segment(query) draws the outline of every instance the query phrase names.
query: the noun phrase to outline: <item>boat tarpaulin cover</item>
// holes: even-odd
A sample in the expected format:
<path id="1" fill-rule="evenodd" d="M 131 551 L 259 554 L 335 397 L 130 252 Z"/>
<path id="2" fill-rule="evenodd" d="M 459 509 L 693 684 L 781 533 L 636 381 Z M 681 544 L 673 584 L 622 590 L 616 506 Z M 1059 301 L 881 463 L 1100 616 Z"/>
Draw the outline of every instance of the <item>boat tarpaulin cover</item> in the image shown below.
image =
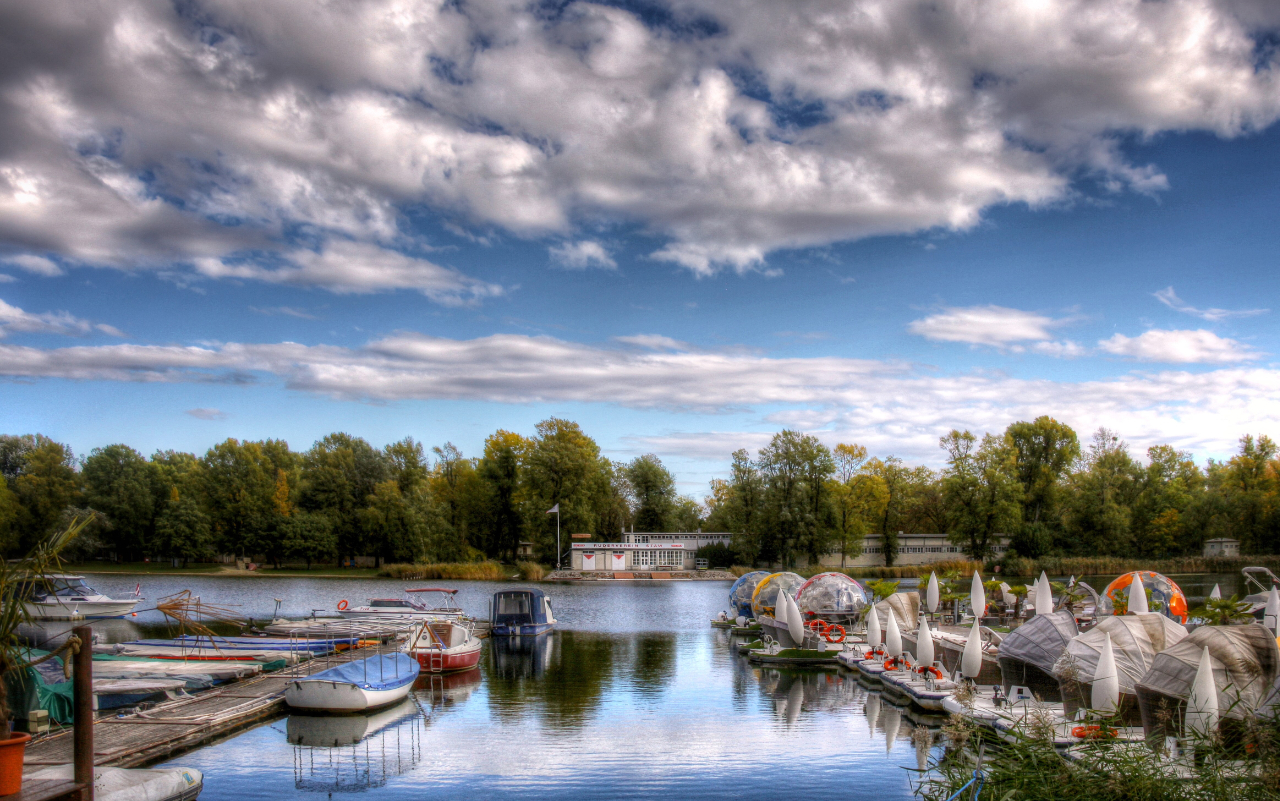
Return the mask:
<path id="1" fill-rule="evenodd" d="M 1150 669 L 1137 684 L 1138 690 L 1146 690 L 1184 700 L 1188 697 L 1204 648 L 1209 649 L 1222 717 L 1241 719 L 1259 709 L 1275 682 L 1280 664 L 1280 649 L 1273 634 L 1259 623 L 1236 626 L 1201 626 L 1178 643 L 1155 655 Z"/>
<path id="2" fill-rule="evenodd" d="M 384 690 L 397 688 L 416 679 L 421 668 L 418 662 L 407 654 L 397 653 L 376 656 L 340 665 L 306 677 L 304 680 L 320 680 L 354 684 L 362 688 L 376 690 Z"/>
<path id="3" fill-rule="evenodd" d="M 918 592 L 898 592 L 879 602 L 875 606 L 883 630 L 887 626 L 889 610 L 893 611 L 897 619 L 898 625 L 901 631 L 912 631 L 917 628 L 920 606 L 920 597 Z"/>
<path id="4" fill-rule="evenodd" d="M 1087 684 L 1093 681 L 1107 633 L 1111 638 L 1121 694 L 1134 694 L 1136 683 L 1142 679 L 1152 665 L 1155 655 L 1178 643 L 1187 636 L 1187 630 L 1179 623 L 1159 613 L 1138 615 L 1108 616 L 1100 619 L 1095 627 L 1074 637 L 1051 670 L 1058 680 L 1072 679 Z"/>
<path id="5" fill-rule="evenodd" d="M 1068 608 L 1047 614 L 1038 614 L 1006 636 L 999 645 L 999 655 L 1001 659 L 1017 659 L 1049 673 L 1067 645 L 1078 633 L 1073 613 Z"/>
<path id="6" fill-rule="evenodd" d="M 97 801 L 169 801 L 181 798 L 194 798 L 202 784 L 203 777 L 201 771 L 191 768 L 127 769 L 98 766 L 94 768 L 94 796 Z M 74 767 L 69 764 L 34 770 L 28 766 L 27 780 L 73 780 Z"/>

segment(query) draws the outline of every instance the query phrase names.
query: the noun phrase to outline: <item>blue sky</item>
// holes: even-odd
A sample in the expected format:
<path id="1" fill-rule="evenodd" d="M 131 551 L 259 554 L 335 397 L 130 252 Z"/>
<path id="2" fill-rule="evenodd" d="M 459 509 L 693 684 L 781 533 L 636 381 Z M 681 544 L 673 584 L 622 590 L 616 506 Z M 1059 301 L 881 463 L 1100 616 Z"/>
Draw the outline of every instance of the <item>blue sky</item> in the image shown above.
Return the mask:
<path id="1" fill-rule="evenodd" d="M 1280 24 L 1267 7 L 1179 0 L 1156 9 L 1118 4 L 1087 18 L 1066 1 L 1031 4 L 992 22 L 957 15 L 933 26 L 912 3 L 874 3 L 838 14 L 822 3 L 788 8 L 682 3 L 638 13 L 623 5 L 565 4 L 555 15 L 505 3 L 401 4 L 399 16 L 345 8 L 297 17 L 235 2 L 167 6 L 119 3 L 72 27 L 49 3 L 11 9 L 5 27 L 49 47 L 12 51 L 0 65 L 0 309 L 0 430 L 50 434 L 82 452 L 113 442 L 200 452 L 223 437 L 283 437 L 299 450 L 334 429 L 381 444 L 407 435 L 474 455 L 496 427 L 525 432 L 550 414 L 575 419 L 616 459 L 654 451 L 676 470 L 684 491 L 700 495 L 736 447 L 757 448 L 783 426 L 936 465 L 938 438 L 953 427 L 998 431 L 1014 420 L 1050 413 L 1087 434 L 1105 424 L 1135 449 L 1167 441 L 1205 458 L 1228 455 L 1242 433 L 1275 433 L 1280 414 L 1275 327 L 1280 95 L 1266 43 Z M 1096 43 L 1083 34 L 1102 30 L 1131 40 Z"/>

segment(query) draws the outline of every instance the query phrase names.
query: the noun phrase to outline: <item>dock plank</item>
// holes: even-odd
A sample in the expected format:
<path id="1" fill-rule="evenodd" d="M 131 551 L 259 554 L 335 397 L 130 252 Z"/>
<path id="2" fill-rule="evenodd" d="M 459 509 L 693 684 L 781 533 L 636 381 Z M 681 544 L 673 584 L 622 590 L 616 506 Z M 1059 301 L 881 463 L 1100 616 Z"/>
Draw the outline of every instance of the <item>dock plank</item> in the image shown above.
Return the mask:
<path id="1" fill-rule="evenodd" d="M 305 663 L 270 674 L 262 674 L 185 698 L 164 703 L 144 712 L 124 718 L 99 718 L 94 725 L 95 765 L 126 768 L 139 767 L 184 752 L 284 712 L 284 691 L 291 680 L 309 675 L 326 667 L 386 652 L 386 647 L 371 647 L 349 650 L 314 663 Z M 66 764 L 72 761 L 73 737 L 68 729 L 28 743 L 24 763 L 31 765 L 49 765 Z"/>

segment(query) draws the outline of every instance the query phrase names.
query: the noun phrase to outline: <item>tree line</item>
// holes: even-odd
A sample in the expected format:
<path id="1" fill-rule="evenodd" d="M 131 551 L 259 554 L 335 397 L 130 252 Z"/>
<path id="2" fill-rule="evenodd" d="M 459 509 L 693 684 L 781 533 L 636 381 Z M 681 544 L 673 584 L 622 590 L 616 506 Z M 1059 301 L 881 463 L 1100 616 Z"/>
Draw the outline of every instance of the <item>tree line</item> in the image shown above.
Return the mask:
<path id="1" fill-rule="evenodd" d="M 1001 434 L 951 431 L 938 442 L 946 457 L 942 469 L 908 465 L 896 456 L 874 457 L 856 443 L 829 448 L 813 436 L 786 429 L 753 456 L 743 449 L 733 453 L 728 478 L 714 480 L 703 502 L 677 493 L 674 477 L 655 454 L 620 462 L 603 457 L 597 444 L 574 422 L 553 417 L 538 424 L 532 436 L 500 430 L 486 439 L 481 456 L 467 457 L 449 442 L 429 449 L 409 437 L 381 448 L 346 433 L 330 434 L 300 453 L 281 440 L 220 442 L 202 455 L 163 450 L 146 457 L 124 444 L 107 445 L 78 460 L 68 446 L 40 435 L 0 435 L 0 553 L 12 557 L 77 516 L 94 518 L 75 546 L 74 558 L 209 560 L 214 554 L 263 555 L 270 561 L 330 562 L 355 555 L 400 562 L 515 561 L 521 542 L 531 543 L 537 560 L 555 562 L 555 520 L 545 512 L 559 503 L 562 531 L 615 542 L 625 528 L 654 532 L 706 530 L 732 532 L 735 562 L 791 565 L 835 552 L 855 559 L 867 534 L 880 534 L 887 565 L 897 557 L 897 532 L 945 533 L 971 557 L 987 560 L 1002 537 L 1010 537 L 1011 554 L 1034 558 L 1049 554 L 1166 557 L 1199 553 L 1206 538 L 1238 537 L 1246 554 L 1280 551 L 1280 464 L 1275 443 L 1265 436 L 1244 436 L 1234 457 L 1199 466 L 1189 454 L 1163 444 L 1148 449 L 1144 465 L 1114 433 L 1101 428 L 1083 448 L 1075 431 L 1050 417 L 1013 423 Z"/>

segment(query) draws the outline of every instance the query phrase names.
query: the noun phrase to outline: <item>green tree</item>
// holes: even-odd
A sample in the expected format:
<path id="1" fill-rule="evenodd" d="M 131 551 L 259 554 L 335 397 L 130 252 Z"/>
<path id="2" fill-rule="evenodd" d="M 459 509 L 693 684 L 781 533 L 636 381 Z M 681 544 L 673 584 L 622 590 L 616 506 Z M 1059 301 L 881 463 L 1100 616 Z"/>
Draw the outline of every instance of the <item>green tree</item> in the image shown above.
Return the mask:
<path id="1" fill-rule="evenodd" d="M 156 506 L 152 491 L 154 485 L 151 466 L 143 456 L 125 444 L 115 444 L 93 450 L 84 462 L 82 470 L 86 500 L 90 506 L 105 517 L 111 549 L 125 561 L 136 561 L 141 554 L 151 552 L 151 539 L 155 524 Z"/>
<path id="2" fill-rule="evenodd" d="M 562 532 L 604 533 L 599 530 L 601 501 L 609 497 L 609 476 L 603 472 L 598 445 L 574 422 L 557 418 L 550 418 L 539 423 L 528 456 L 526 472 L 527 501 L 525 507 L 526 530 L 532 534 L 536 547 L 544 560 L 556 563 L 555 519 L 545 511 L 559 503 Z"/>
<path id="3" fill-rule="evenodd" d="M 835 472 L 829 481 L 831 495 L 836 517 L 835 539 L 841 555 L 842 569 L 849 554 L 860 555 L 864 540 L 873 520 L 878 519 L 879 512 L 878 493 L 878 479 L 864 471 L 868 456 L 866 448 L 858 444 L 836 444 L 833 453 Z"/>
<path id="4" fill-rule="evenodd" d="M 1140 486 L 1141 468 L 1131 457 L 1125 443 L 1109 430 L 1101 427 L 1095 434 L 1089 450 L 1083 459 L 1082 468 L 1071 476 L 1072 493 L 1066 511 L 1063 549 L 1069 553 L 1096 555 L 1133 555 L 1132 508 Z"/>
<path id="5" fill-rule="evenodd" d="M 391 473 L 386 454 L 369 445 L 365 440 L 345 433 L 333 433 L 316 442 L 303 456 L 299 507 L 305 511 L 324 513 L 329 517 L 341 557 L 362 555 L 368 545 L 360 513 L 378 485 L 389 479 Z"/>
<path id="6" fill-rule="evenodd" d="M 203 561 L 213 556 L 212 526 L 209 518 L 193 498 L 181 495 L 175 485 L 171 490 L 163 511 L 155 522 L 156 546 L 160 551 L 182 560 L 184 568 L 190 560 Z"/>
<path id="7" fill-rule="evenodd" d="M 1177 555 L 1186 551 L 1199 551 L 1202 543 L 1194 530 L 1184 533 L 1183 515 L 1196 503 L 1198 496 L 1204 492 L 1205 478 L 1189 454 L 1167 445 L 1158 445 L 1148 449 L 1148 465 L 1143 473 L 1133 511 L 1133 521 L 1137 554 L 1142 556 L 1163 557 Z"/>
<path id="8" fill-rule="evenodd" d="M 249 556 L 261 552 L 277 553 L 279 514 L 277 507 L 277 492 L 280 470 L 287 474 L 295 470 L 296 456 L 289 451 L 287 443 L 277 440 L 254 442 L 229 439 L 212 447 L 200 460 L 206 512 L 210 517 L 215 545 L 221 552 Z"/>
<path id="9" fill-rule="evenodd" d="M 893 566 L 898 554 L 898 533 L 906 518 L 912 489 L 916 478 L 898 457 L 890 456 L 883 460 L 874 458 L 868 461 L 865 467 L 866 472 L 879 480 L 883 500 L 876 526 L 881 534 L 885 566 Z"/>
<path id="10" fill-rule="evenodd" d="M 308 570 L 312 567 L 313 561 L 325 562 L 333 560 L 337 555 L 337 538 L 333 531 L 332 520 L 326 515 L 318 512 L 296 511 L 280 524 L 280 531 L 283 550 L 289 557 L 305 559 Z"/>
<path id="11" fill-rule="evenodd" d="M 1066 475 L 1081 453 L 1078 437 L 1071 427 L 1048 416 L 1041 416 L 1032 421 L 1017 421 L 1006 428 L 1005 439 L 1015 453 L 1016 475 L 1022 489 L 1022 521 L 1020 527 L 1011 534 L 1011 547 L 1020 555 L 1032 558 L 1040 556 L 1052 546 L 1054 536 L 1061 528 L 1060 510 Z"/>
<path id="12" fill-rule="evenodd" d="M 830 550 L 836 523 L 828 482 L 835 470 L 835 463 L 830 451 L 815 437 L 786 429 L 773 437 L 769 445 L 761 450 L 758 457 L 759 469 L 765 485 L 763 509 L 767 536 L 764 556 L 789 566 L 794 564 L 797 554 L 806 554 L 813 562 Z"/>
<path id="13" fill-rule="evenodd" d="M 524 521 L 521 509 L 524 494 L 522 462 L 530 447 L 530 442 L 518 434 L 500 430 L 486 439 L 484 449 L 477 471 L 484 492 L 483 517 L 485 530 L 489 533 L 486 550 L 489 555 L 512 562 L 516 561 L 518 546 L 524 534 Z"/>
<path id="14" fill-rule="evenodd" d="M 1221 494 L 1234 536 L 1240 539 L 1242 551 L 1249 553 L 1274 553 L 1280 550 L 1280 492 L 1277 471 L 1277 445 L 1268 437 L 1247 435 L 1241 438 L 1239 451 L 1214 476 L 1215 489 Z"/>
<path id="15" fill-rule="evenodd" d="M 940 446 L 948 453 L 947 466 L 943 474 L 943 493 L 949 517 L 949 539 L 964 549 L 971 558 L 984 560 L 992 555 L 999 535 L 1014 530 L 1020 521 L 1022 488 L 1015 475 L 1015 452 L 1004 440 L 988 434 L 979 443 L 972 432 L 954 430 L 940 439 Z"/>
<path id="16" fill-rule="evenodd" d="M 634 521 L 639 530 L 647 532 L 666 532 L 674 530 L 672 526 L 677 497 L 674 477 L 653 453 L 634 458 L 625 468 L 624 472 L 635 500 Z"/>
<path id="17" fill-rule="evenodd" d="M 18 543 L 17 522 L 20 510 L 19 503 L 16 495 L 8 489 L 7 480 L 4 476 L 0 475 L 0 559 L 14 552 Z"/>
<path id="18" fill-rule="evenodd" d="M 729 481 L 713 480 L 711 484 L 711 495 L 708 502 L 710 508 L 706 523 L 708 529 L 728 531 L 733 535 L 732 544 L 738 560 L 749 565 L 755 565 L 761 557 L 763 533 L 764 482 L 759 470 L 744 448 L 732 453 Z"/>
<path id="19" fill-rule="evenodd" d="M 422 445 L 409 436 L 401 440 L 387 445 L 384 449 L 391 478 L 395 480 L 402 494 L 411 493 L 427 483 L 430 473 L 430 468 Z"/>
<path id="20" fill-rule="evenodd" d="M 360 512 L 369 544 L 380 565 L 383 560 L 413 562 L 421 560 L 426 550 L 421 522 L 413 503 L 401 493 L 395 480 L 388 480 L 376 486 L 374 492 L 367 497 L 367 507 Z"/>
<path id="21" fill-rule="evenodd" d="M 17 470 L 9 485 L 19 502 L 18 522 L 19 550 L 25 553 L 36 547 L 37 542 L 52 533 L 61 520 L 63 511 L 71 506 L 80 504 L 81 478 L 76 469 L 74 454 L 69 447 L 38 434 L 24 437 L 8 438 L 5 465 L 5 470 Z"/>

